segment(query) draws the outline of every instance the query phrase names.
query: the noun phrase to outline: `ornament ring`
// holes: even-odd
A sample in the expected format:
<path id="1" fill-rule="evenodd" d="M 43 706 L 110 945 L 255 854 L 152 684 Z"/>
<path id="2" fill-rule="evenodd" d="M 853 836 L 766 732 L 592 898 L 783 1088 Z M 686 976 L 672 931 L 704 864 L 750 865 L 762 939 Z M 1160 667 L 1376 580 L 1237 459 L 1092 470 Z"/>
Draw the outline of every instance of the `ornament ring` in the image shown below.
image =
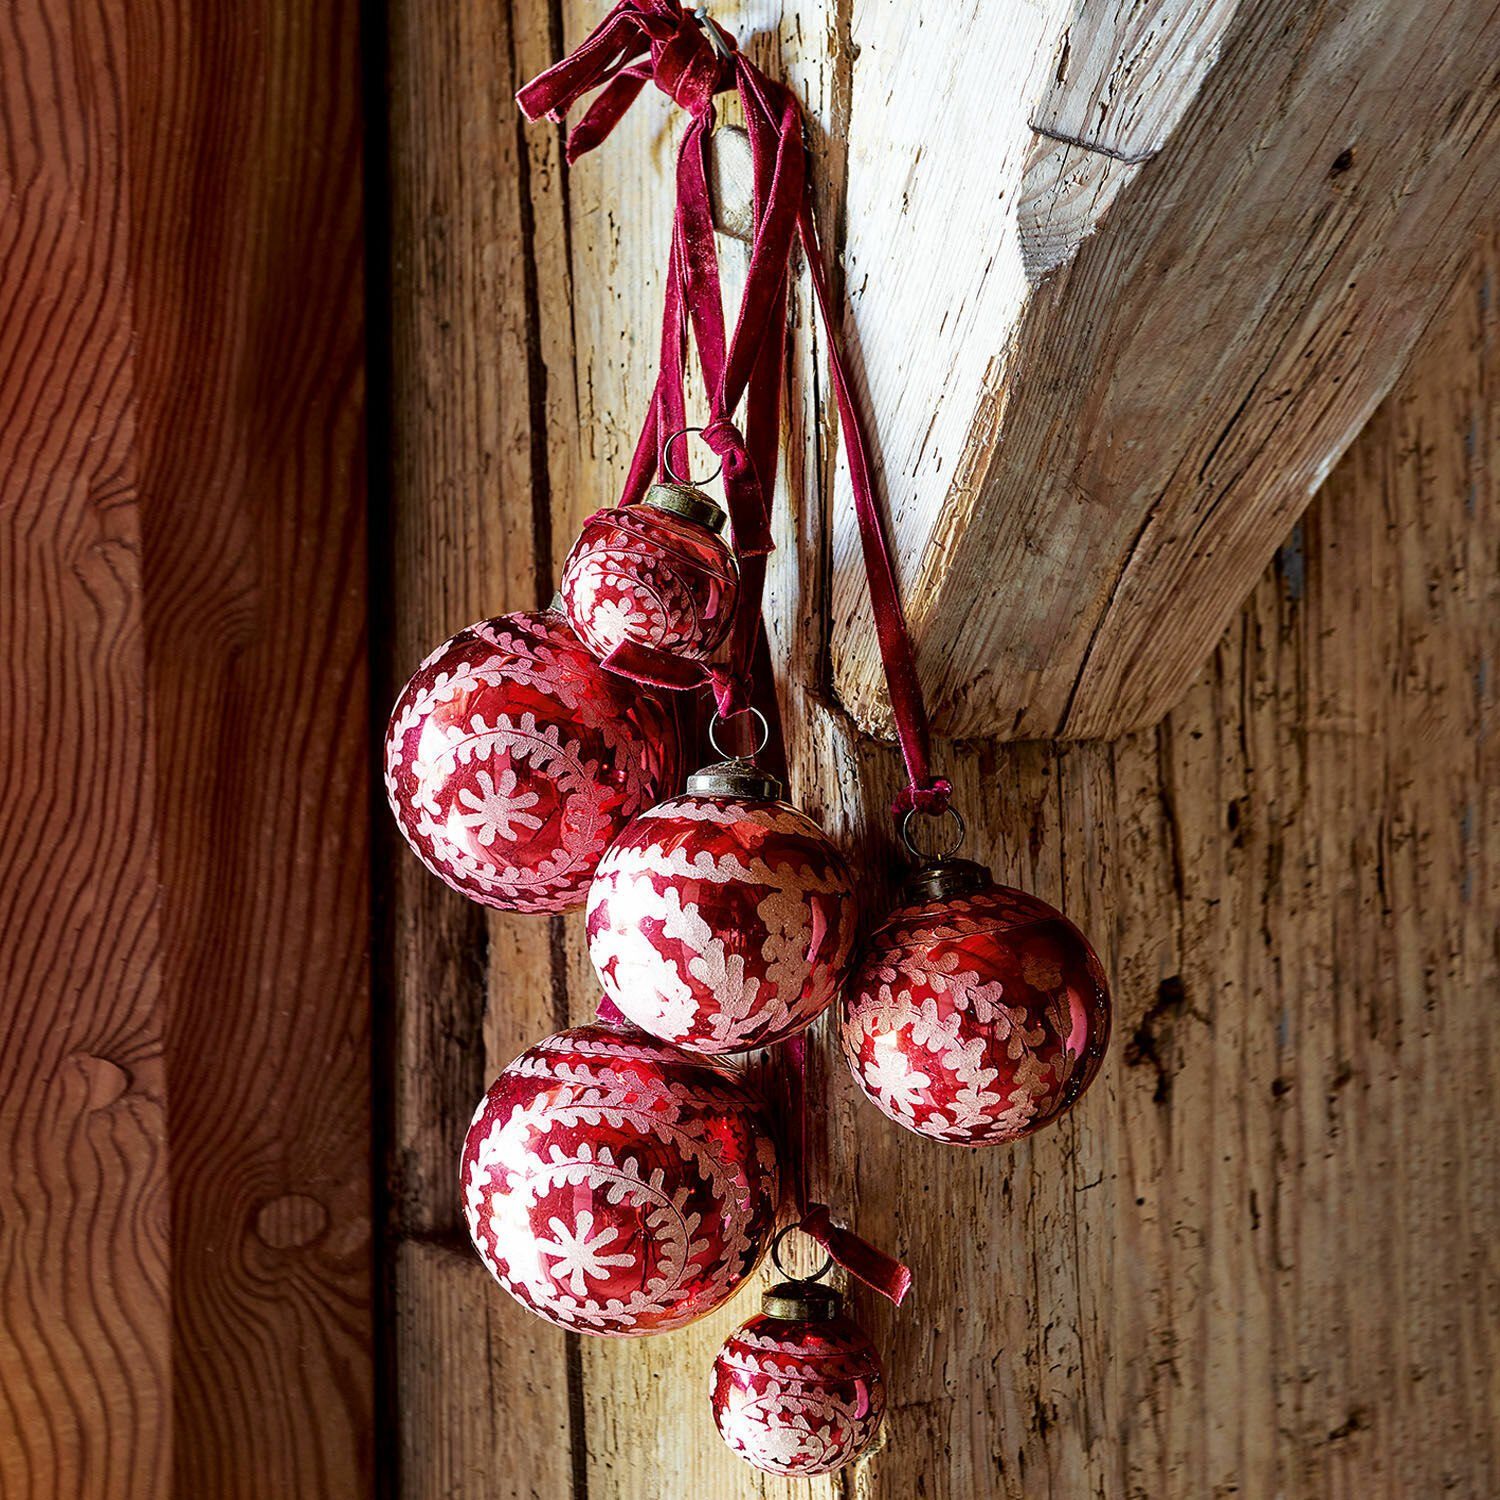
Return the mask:
<path id="1" fill-rule="evenodd" d="M 702 434 L 705 429 L 698 426 L 688 426 L 673 432 L 665 441 L 662 451 L 662 461 L 667 477 L 675 483 L 696 487 L 706 484 L 719 476 L 723 468 L 722 458 L 714 471 L 701 479 L 696 479 L 678 474 L 672 463 L 672 446 L 675 442 L 692 434 Z"/>
<path id="2" fill-rule="evenodd" d="M 899 829 L 901 840 L 912 857 L 922 863 L 945 860 L 956 853 L 963 843 L 966 835 L 966 824 L 961 814 L 951 805 L 942 811 L 954 820 L 954 829 L 949 845 L 940 852 L 928 853 L 919 848 L 912 835 L 912 821 L 922 811 L 915 807 L 909 809 L 903 814 Z"/>
<path id="3" fill-rule="evenodd" d="M 726 758 L 752 760 L 766 748 L 770 737 L 769 725 L 765 715 L 753 705 L 727 716 L 722 716 L 716 712 L 709 721 L 708 736 L 711 747 L 720 755 Z M 758 726 L 757 740 L 753 748 L 742 754 L 735 754 L 721 744 L 718 737 L 718 729 L 730 719 L 738 718 L 746 714 L 752 716 Z"/>
<path id="4" fill-rule="evenodd" d="M 780 1274 L 793 1281 L 808 1282 L 819 1280 L 831 1270 L 834 1264 L 833 1257 L 825 1252 L 823 1263 L 817 1270 L 808 1275 L 798 1275 L 788 1268 L 781 1260 L 781 1248 L 787 1236 L 800 1227 L 792 1223 L 783 1227 L 772 1240 L 770 1254 L 773 1265 Z"/>

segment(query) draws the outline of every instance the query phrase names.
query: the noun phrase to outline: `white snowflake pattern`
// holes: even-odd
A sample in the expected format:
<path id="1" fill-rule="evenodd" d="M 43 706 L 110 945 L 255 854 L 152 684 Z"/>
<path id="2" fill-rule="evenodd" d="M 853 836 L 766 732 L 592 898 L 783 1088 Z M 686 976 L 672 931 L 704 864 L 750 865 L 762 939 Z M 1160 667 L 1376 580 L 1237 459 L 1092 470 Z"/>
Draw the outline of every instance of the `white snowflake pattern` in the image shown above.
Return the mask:
<path id="1" fill-rule="evenodd" d="M 586 1209 L 579 1212 L 572 1230 L 559 1218 L 551 1217 L 548 1222 L 556 1240 L 537 1239 L 536 1246 L 538 1251 L 556 1260 L 551 1273 L 558 1282 L 566 1281 L 573 1295 L 581 1298 L 586 1293 L 588 1279 L 601 1279 L 607 1276 L 611 1268 L 633 1265 L 638 1257 L 628 1250 L 605 1254 L 605 1248 L 619 1239 L 619 1229 L 604 1225 L 595 1233 L 593 1211 Z"/>
<path id="2" fill-rule="evenodd" d="M 793 1472 L 819 1455 L 814 1434 L 804 1426 L 799 1428 L 783 1417 L 780 1424 L 766 1421 L 750 1441 L 758 1459 L 774 1472 Z M 807 1419 L 799 1417 L 791 1420 L 805 1423 Z"/>
<path id="3" fill-rule="evenodd" d="M 911 1116 L 921 1099 L 922 1091 L 930 1086 L 932 1080 L 928 1075 L 912 1068 L 907 1058 L 892 1045 L 877 1048 L 877 1056 L 865 1069 L 865 1079 L 868 1087 L 875 1091 L 891 1110 Z"/>
<path id="4" fill-rule="evenodd" d="M 457 821 L 466 828 L 475 829 L 478 842 L 485 847 L 491 846 L 497 837 L 506 842 L 515 840 L 517 828 L 537 830 L 544 820 L 527 810 L 540 802 L 539 794 L 532 791 L 518 793 L 518 779 L 514 770 L 507 766 L 495 780 L 487 770 L 478 771 L 475 778 L 479 793 L 467 787 L 459 789 L 458 800 L 472 811 L 457 814 Z"/>
<path id="5" fill-rule="evenodd" d="M 638 612 L 627 603 L 611 599 L 596 602 L 593 606 L 590 622 L 590 634 L 598 640 L 616 643 L 635 638 L 641 633 L 643 623 Z"/>

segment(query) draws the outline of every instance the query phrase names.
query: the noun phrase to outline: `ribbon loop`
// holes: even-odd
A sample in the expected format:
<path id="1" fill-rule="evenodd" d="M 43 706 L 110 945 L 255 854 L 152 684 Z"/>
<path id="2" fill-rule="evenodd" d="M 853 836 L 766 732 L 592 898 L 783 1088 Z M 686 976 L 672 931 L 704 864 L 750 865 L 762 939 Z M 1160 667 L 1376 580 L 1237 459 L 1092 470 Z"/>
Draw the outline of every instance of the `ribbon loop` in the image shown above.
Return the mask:
<path id="1" fill-rule="evenodd" d="M 727 65 L 711 47 L 701 32 L 695 28 L 680 31 L 653 53 L 652 77 L 657 87 L 691 116 L 700 117 L 710 107 L 714 94 L 725 86 Z"/>
<path id="2" fill-rule="evenodd" d="M 732 455 L 741 460 L 747 461 L 744 438 L 733 422 L 723 416 L 712 419 L 702 430 L 701 436 L 708 447 L 728 463 Z"/>
<path id="3" fill-rule="evenodd" d="M 716 713 L 722 719 L 727 719 L 747 711 L 752 705 L 751 686 L 745 673 L 724 665 L 716 665 L 708 668 L 708 680 L 714 697 Z"/>
<path id="4" fill-rule="evenodd" d="M 529 119 L 545 117 L 560 121 L 584 95 L 598 88 L 601 92 L 567 142 L 569 162 L 595 147 L 609 134 L 649 79 L 696 119 L 707 113 L 715 93 L 733 84 L 735 65 L 731 56 L 721 56 L 691 15 L 683 11 L 677 0 L 619 0 L 604 19 L 574 51 L 519 90 L 516 101 Z M 638 61 L 649 52 L 650 63 Z"/>
<path id="5" fill-rule="evenodd" d="M 912 1274 L 906 1265 L 873 1246 L 852 1231 L 833 1222 L 828 1206 L 818 1202 L 809 1203 L 797 1227 L 814 1239 L 844 1270 L 899 1307 L 910 1289 Z"/>
<path id="6" fill-rule="evenodd" d="M 772 551 L 767 498 L 745 438 L 734 423 L 721 416 L 713 419 L 703 429 L 701 435 L 705 443 L 721 460 L 726 503 L 733 523 L 735 547 L 741 557 L 761 557 Z"/>
<path id="7" fill-rule="evenodd" d="M 709 672 L 702 663 L 631 640 L 625 640 L 613 647 L 600 663 L 608 670 L 642 684 L 679 691 L 685 691 L 701 686 Z"/>
<path id="8" fill-rule="evenodd" d="M 947 778 L 934 777 L 922 784 L 910 783 L 901 789 L 892 803 L 893 814 L 899 818 L 912 810 L 931 816 L 937 816 L 947 811 L 951 803 L 952 787 Z"/>

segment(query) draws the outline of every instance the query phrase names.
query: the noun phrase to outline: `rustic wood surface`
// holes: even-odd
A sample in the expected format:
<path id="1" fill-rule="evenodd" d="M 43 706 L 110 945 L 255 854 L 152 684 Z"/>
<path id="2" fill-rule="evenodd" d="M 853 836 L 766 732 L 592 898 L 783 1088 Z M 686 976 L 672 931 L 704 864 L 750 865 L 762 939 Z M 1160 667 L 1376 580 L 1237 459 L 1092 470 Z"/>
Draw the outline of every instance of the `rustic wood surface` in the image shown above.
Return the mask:
<path id="1" fill-rule="evenodd" d="M 833 1096 L 818 1181 L 872 1237 L 911 1257 L 919 1289 L 900 1314 L 859 1302 L 889 1354 L 894 1404 L 888 1443 L 853 1474 L 813 1484 L 779 1484 L 741 1467 L 714 1437 L 703 1388 L 714 1349 L 755 1295 L 691 1330 L 648 1341 L 585 1340 L 546 1328 L 464 1262 L 454 1165 L 465 1124 L 489 1074 L 541 1033 L 589 1014 L 596 996 L 576 922 L 485 916 L 438 886 L 386 834 L 391 965 L 393 1368 L 403 1497 L 939 1496 L 1488 1496 L 1500 1483 L 1489 1363 L 1496 1339 L 1493 1083 L 1496 890 L 1492 742 L 1496 600 L 1492 243 L 1413 366 L 1263 578 L 1185 702 L 1159 729 L 1110 744 L 947 745 L 979 857 L 1070 910 L 1111 953 L 1120 1024 L 1107 1073 L 1070 1122 L 1017 1151 L 966 1155 L 898 1133 L 858 1099 L 819 1029 Z M 675 128 L 664 101 L 649 92 L 603 149 L 568 170 L 553 126 L 519 127 L 509 94 L 593 23 L 593 4 L 486 3 L 441 14 L 397 0 L 390 35 L 394 485 L 382 670 L 388 697 L 431 645 L 475 618 L 545 599 L 580 519 L 617 493 L 651 381 Z M 832 696 L 828 624 L 839 589 L 828 538 L 837 495 L 817 331 L 800 296 L 771 609 L 798 797 L 878 871 L 892 864 L 880 812 L 895 782 L 892 752 L 857 737 Z M 835 237 L 846 220 L 844 139 L 857 136 L 859 68 L 848 10 L 830 12 L 826 31 L 761 1 L 722 12 L 808 98 L 820 155 L 820 208 Z M 882 284 L 850 260 L 866 357 Z M 1423 296 L 1444 297 L 1445 250 L 1427 269 Z"/>
<path id="2" fill-rule="evenodd" d="M 23 0 L 7 12 L 0 57 L 0 636 L 0 1154 L 0 1492 L 9 1500 L 367 1496 L 373 1481 L 370 1295 L 367 765 L 358 70 L 354 5 L 283 0 L 66 6 Z"/>
<path id="3" fill-rule="evenodd" d="M 1395 378 L 1500 189 L 1499 9 L 1489 0 L 1310 5 L 1298 0 L 1057 0 L 912 8 L 899 0 L 832 0 L 803 18 L 794 47 L 833 48 L 834 82 L 822 155 L 845 154 L 849 186 L 843 236 L 850 294 L 912 609 L 940 723 L 956 735 L 1106 737 L 1154 723 L 1182 695 L 1291 524 Z M 840 697 L 861 723 L 880 724 L 885 709 L 858 568 L 858 542 L 844 503 L 834 526 L 835 673 Z"/>

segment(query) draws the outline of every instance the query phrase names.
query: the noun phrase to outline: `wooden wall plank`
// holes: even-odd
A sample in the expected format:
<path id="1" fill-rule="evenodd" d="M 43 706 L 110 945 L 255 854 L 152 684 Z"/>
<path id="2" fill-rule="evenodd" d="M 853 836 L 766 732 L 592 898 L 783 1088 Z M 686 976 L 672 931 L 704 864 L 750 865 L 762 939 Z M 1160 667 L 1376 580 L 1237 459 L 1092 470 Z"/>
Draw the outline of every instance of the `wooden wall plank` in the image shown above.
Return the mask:
<path id="1" fill-rule="evenodd" d="M 156 763 L 171 1133 L 174 1347 L 213 1352 L 175 1363 L 173 1484 L 184 1494 L 361 1496 L 372 1484 L 370 1276 L 369 923 L 361 168 L 357 10 L 353 1 L 258 0 L 248 5 L 128 7 L 128 140 L 147 661 Z"/>
<path id="2" fill-rule="evenodd" d="M 407 1238 L 396 1245 L 396 1346 L 398 1351 L 400 1496 L 423 1500 L 510 1495 L 546 1500 L 568 1495 L 572 1486 L 570 1416 L 565 1394 L 550 1383 L 557 1351 L 541 1348 L 539 1357 L 525 1358 L 525 1330 L 514 1329 L 509 1303 L 469 1247 Z"/>
<path id="3" fill-rule="evenodd" d="M 172 1441 L 168 1140 L 154 762 L 148 731 L 131 296 L 125 265 L 129 202 L 121 147 L 123 26 L 119 6 L 67 13 L 29 0 L 10 11 L 0 52 L 0 303 L 10 311 L 0 321 L 0 611 L 5 649 L 0 678 L 0 1150 L 7 1165 L 0 1204 L 0 1489 L 17 1500 L 135 1500 L 167 1493 Z"/>
<path id="4" fill-rule="evenodd" d="M 384 64 L 389 91 L 390 378 L 390 527 L 375 539 L 376 571 L 389 590 L 377 610 L 373 650 L 378 699 L 387 705 L 431 648 L 474 620 L 546 603 L 554 590 L 548 430 L 570 434 L 566 384 L 548 385 L 535 294 L 539 218 L 527 189 L 528 174 L 560 170 L 544 156 L 548 133 L 525 143 L 514 102 L 518 50 L 547 53 L 547 18 L 533 7 L 486 4 L 439 8 L 396 0 L 387 9 Z M 458 1159 L 471 1114 L 495 1070 L 533 1041 L 567 1023 L 567 990 L 555 963 L 562 927 L 550 920 L 488 912 L 446 889 L 415 862 L 382 810 L 376 849 L 387 918 L 378 949 L 389 992 L 387 1087 L 392 1090 L 387 1233 L 392 1264 L 389 1409 L 398 1424 L 396 1483 L 403 1496 L 477 1500 L 566 1494 L 572 1482 L 579 1339 L 508 1312 L 485 1297 L 508 1301 L 469 1253 L 460 1211 Z M 482 1351 L 490 1340 L 489 1399 L 465 1391 L 464 1354 Z"/>
<path id="5" fill-rule="evenodd" d="M 364 1496 L 372 1485 L 368 999 L 367 700 L 365 668 L 361 162 L 355 5 L 269 0 L 234 7 L 163 0 L 154 5 L 24 6 L 7 22 L 0 81 L 6 128 L 4 258 L 3 596 L 14 630 L 5 686 L 4 979 L 6 1184 L 0 1215 L 7 1334 L 0 1358 L 0 1482 L 7 1496 Z"/>
<path id="6" fill-rule="evenodd" d="M 1391 385 L 1443 299 L 1500 187 L 1493 146 L 1500 124 L 1493 73 L 1500 18 L 1487 0 L 1311 6 L 1299 0 L 1001 0 L 913 13 L 901 0 L 859 0 L 848 131 L 850 303 L 881 441 L 885 488 L 937 723 L 954 736 L 1109 738 L 1156 722 L 1184 693 L 1288 529 Z M 887 723 L 848 503 L 835 514 L 836 679 L 841 700 L 867 728 Z"/>

